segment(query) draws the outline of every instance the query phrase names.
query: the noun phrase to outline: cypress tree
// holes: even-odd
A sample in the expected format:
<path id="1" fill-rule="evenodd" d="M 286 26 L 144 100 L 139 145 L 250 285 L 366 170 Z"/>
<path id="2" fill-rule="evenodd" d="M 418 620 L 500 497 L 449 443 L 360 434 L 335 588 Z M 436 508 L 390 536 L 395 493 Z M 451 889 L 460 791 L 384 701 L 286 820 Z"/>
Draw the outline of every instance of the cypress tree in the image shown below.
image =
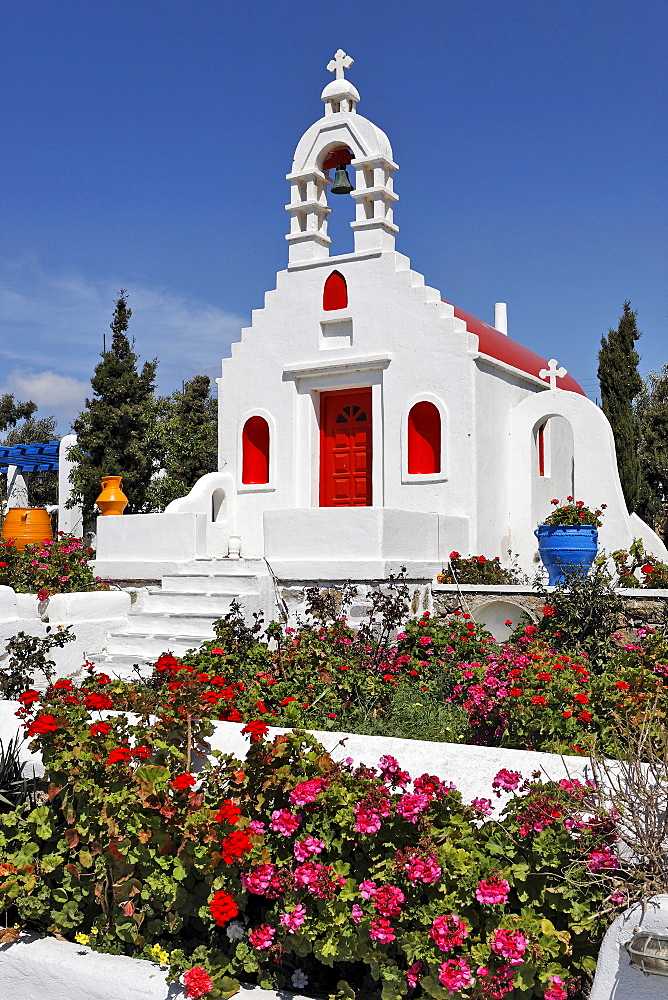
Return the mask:
<path id="1" fill-rule="evenodd" d="M 131 311 L 128 307 L 126 290 L 120 290 L 111 323 L 112 339 L 110 350 L 103 352 L 91 380 L 93 397 L 86 400 L 86 407 L 72 424 L 78 436 L 77 446 L 70 450 L 76 464 L 70 477 L 74 488 L 72 503 L 82 503 L 85 522 L 96 515 L 95 500 L 101 490 L 100 477 L 107 475 L 122 475 L 124 489 L 129 501 L 126 513 L 139 513 L 147 509 L 147 493 L 156 465 L 154 454 L 150 446 L 155 418 L 153 393 L 157 359 L 145 362 L 139 371 L 138 358 L 127 335 Z"/>
<path id="2" fill-rule="evenodd" d="M 668 519 L 668 363 L 660 373 L 650 373 L 636 403 L 636 416 L 640 432 L 640 455 L 642 478 L 642 486 L 638 514 L 665 538 Z"/>
<path id="3" fill-rule="evenodd" d="M 633 402 L 643 389 L 643 382 L 638 370 L 640 358 L 634 346 L 641 334 L 636 325 L 636 311 L 632 311 L 628 299 L 623 306 L 623 312 L 616 330 L 610 329 L 608 336 L 601 339 L 601 348 L 598 354 L 598 375 L 601 392 L 602 408 L 612 427 L 615 442 L 618 468 L 623 492 L 629 512 L 636 509 L 641 491 L 641 472 L 639 454 L 639 437 Z"/>
<path id="4" fill-rule="evenodd" d="M 163 398 L 157 402 L 158 420 L 156 427 L 161 466 L 165 474 L 154 480 L 150 489 L 150 497 L 154 506 L 163 509 L 172 500 L 185 495 L 202 476 L 217 469 L 217 404 L 210 394 L 211 384 L 209 376 L 197 375 L 185 384 L 182 391 L 175 391 L 172 396 Z"/>

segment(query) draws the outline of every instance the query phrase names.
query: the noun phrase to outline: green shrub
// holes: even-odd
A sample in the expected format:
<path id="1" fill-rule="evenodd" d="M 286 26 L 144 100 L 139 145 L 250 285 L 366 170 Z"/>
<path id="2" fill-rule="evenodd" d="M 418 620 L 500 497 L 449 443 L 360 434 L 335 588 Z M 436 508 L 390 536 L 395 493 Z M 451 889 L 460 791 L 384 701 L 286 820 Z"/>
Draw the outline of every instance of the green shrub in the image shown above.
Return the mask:
<path id="1" fill-rule="evenodd" d="M 0 540 L 0 585 L 12 587 L 17 593 L 36 593 L 40 600 L 44 600 L 53 594 L 103 590 L 109 589 L 109 585 L 93 574 L 87 561 L 93 550 L 83 546 L 82 539 L 60 533 L 57 539 L 28 545 L 19 551 L 13 541 Z"/>

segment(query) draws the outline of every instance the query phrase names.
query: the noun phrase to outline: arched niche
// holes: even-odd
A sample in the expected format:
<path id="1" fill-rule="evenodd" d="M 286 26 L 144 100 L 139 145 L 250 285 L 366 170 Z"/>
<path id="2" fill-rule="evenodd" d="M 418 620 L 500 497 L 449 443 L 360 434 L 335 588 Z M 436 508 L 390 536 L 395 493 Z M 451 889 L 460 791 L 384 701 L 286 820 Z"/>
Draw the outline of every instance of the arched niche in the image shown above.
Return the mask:
<path id="1" fill-rule="evenodd" d="M 437 406 L 429 400 L 422 400 L 412 406 L 408 415 L 407 440 L 407 467 L 409 475 L 432 475 L 441 473 L 441 417 Z"/>
<path id="2" fill-rule="evenodd" d="M 335 270 L 328 277 L 325 282 L 323 290 L 323 311 L 333 311 L 347 308 L 348 304 L 348 297 L 347 284 L 345 278 L 339 271 Z"/>
<path id="3" fill-rule="evenodd" d="M 243 425 L 242 436 L 242 467 L 241 482 L 245 485 L 267 485 L 270 480 L 270 435 L 269 424 L 265 418 L 256 414 L 248 418 Z"/>

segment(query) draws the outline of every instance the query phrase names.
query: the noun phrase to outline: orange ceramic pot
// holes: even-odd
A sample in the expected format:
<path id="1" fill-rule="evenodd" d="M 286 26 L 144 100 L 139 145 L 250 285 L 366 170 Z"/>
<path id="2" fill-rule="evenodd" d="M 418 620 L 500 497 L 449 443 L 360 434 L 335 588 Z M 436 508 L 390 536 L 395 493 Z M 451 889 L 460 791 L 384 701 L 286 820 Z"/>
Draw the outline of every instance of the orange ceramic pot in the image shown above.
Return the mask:
<path id="1" fill-rule="evenodd" d="M 103 515 L 121 515 L 128 503 L 128 499 L 122 491 L 122 476 L 107 476 L 102 478 L 101 482 L 102 486 L 102 491 L 96 500 L 96 504 Z"/>
<path id="2" fill-rule="evenodd" d="M 16 550 L 23 550 L 28 544 L 39 543 L 53 538 L 50 515 L 44 508 L 10 508 L 6 513 L 2 528 L 1 537 L 6 540 L 14 539 Z"/>

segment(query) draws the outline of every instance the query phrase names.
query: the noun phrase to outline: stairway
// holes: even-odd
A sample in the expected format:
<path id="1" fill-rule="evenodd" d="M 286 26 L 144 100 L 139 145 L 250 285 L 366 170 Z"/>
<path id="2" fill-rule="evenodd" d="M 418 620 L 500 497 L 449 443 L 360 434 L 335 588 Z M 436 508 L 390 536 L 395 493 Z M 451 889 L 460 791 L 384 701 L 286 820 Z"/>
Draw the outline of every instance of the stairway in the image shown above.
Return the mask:
<path id="1" fill-rule="evenodd" d="M 138 665 L 143 676 L 149 675 L 156 659 L 165 651 L 180 656 L 214 637 L 213 623 L 227 613 L 235 600 L 241 604 L 246 621 L 251 621 L 254 612 L 262 610 L 267 621 L 273 616 L 274 599 L 273 584 L 264 559 L 231 561 L 198 559 L 195 569 L 183 574 L 162 577 L 161 586 L 127 588 L 133 593 L 133 603 L 125 630 L 108 634 L 105 649 L 88 655 L 101 671 L 124 679 L 132 676 L 134 665 Z"/>

